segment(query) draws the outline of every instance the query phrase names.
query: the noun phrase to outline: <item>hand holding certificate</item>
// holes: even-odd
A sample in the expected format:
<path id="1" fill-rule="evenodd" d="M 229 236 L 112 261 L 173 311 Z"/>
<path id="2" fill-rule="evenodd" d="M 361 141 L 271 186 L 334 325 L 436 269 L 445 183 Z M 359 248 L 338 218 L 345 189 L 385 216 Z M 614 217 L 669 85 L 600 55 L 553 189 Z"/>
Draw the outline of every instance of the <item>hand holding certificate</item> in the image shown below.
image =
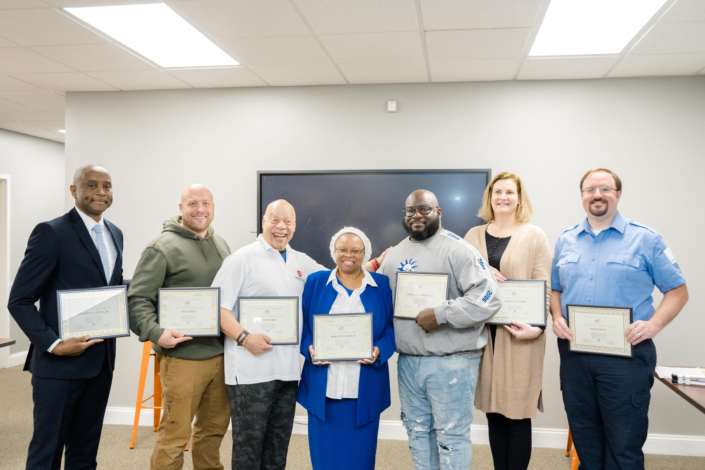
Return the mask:
<path id="1" fill-rule="evenodd" d="M 271 338 L 271 345 L 298 345 L 300 340 L 299 329 L 299 297 L 239 297 L 238 302 L 238 321 L 249 333 L 261 333 Z"/>
<path id="2" fill-rule="evenodd" d="M 126 286 L 112 286 L 114 287 L 74 290 L 61 290 L 57 292 L 59 335 L 63 340 L 88 336 L 92 339 L 121 337 L 130 335 L 127 303 Z"/>
<path id="3" fill-rule="evenodd" d="M 220 336 L 220 288 L 167 288 L 159 289 L 158 310 L 160 327 L 181 333 L 188 336 Z"/>
<path id="4" fill-rule="evenodd" d="M 542 280 L 505 280 L 507 281 L 497 283 L 499 294 L 502 301 L 502 307 L 487 324 L 502 325 L 511 325 L 513 321 L 524 323 L 534 326 L 546 326 L 546 281 Z"/>
<path id="5" fill-rule="evenodd" d="M 632 345 L 626 340 L 626 330 L 632 322 L 632 307 L 616 307 L 573 305 L 566 305 L 568 316 L 568 324 L 575 337 L 570 343 L 570 351 L 626 357 L 632 357 Z"/>
<path id="6" fill-rule="evenodd" d="M 419 312 L 427 308 L 433 308 L 439 306 L 447 299 L 449 287 L 449 275 L 441 273 L 397 272 L 396 288 L 396 292 L 394 317 L 398 318 L 415 319 Z"/>
<path id="7" fill-rule="evenodd" d="M 362 313 L 358 314 L 329 314 L 313 315 L 313 347 L 316 355 L 311 359 L 315 362 L 324 361 L 340 361 L 369 360 L 373 359 L 372 317 L 372 313 Z"/>

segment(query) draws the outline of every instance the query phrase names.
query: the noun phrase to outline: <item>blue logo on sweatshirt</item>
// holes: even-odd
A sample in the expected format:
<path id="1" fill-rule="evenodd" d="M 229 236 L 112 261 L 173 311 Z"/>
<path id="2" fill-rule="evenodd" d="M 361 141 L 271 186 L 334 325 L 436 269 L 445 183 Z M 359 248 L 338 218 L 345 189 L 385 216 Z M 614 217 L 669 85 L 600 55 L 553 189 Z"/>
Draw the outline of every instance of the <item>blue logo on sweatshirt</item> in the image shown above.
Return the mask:
<path id="1" fill-rule="evenodd" d="M 458 236 L 450 232 L 449 231 L 446 235 L 451 238 L 459 241 L 462 240 Z"/>
<path id="2" fill-rule="evenodd" d="M 410 272 L 417 267 L 417 262 L 412 259 L 408 259 L 401 263 L 400 264 L 400 268 L 398 268 L 399 271 L 406 272 Z"/>
<path id="3" fill-rule="evenodd" d="M 483 298 L 482 297 L 482 302 L 485 303 L 489 300 L 490 297 L 492 296 L 493 292 L 488 290 Z"/>

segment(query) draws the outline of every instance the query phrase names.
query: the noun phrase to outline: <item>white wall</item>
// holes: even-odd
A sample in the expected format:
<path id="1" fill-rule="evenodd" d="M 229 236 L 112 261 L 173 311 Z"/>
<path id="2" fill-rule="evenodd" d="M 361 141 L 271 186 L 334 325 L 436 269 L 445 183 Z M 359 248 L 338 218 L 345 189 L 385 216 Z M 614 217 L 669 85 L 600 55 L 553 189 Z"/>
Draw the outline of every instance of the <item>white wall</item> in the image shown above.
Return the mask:
<path id="1" fill-rule="evenodd" d="M 537 213 L 533 222 L 544 229 L 552 244 L 564 229 L 583 220 L 578 181 L 588 168 L 607 165 L 619 174 L 625 184 L 620 208 L 623 214 L 657 229 L 669 244 L 691 286 L 691 301 L 679 318 L 656 338 L 660 365 L 705 365 L 702 336 L 705 326 L 703 285 L 705 252 L 697 241 L 703 231 L 701 175 L 705 174 L 705 77 L 536 82 L 509 82 L 193 90 L 67 94 L 66 175 L 85 162 L 99 160 L 113 173 L 115 202 L 106 215 L 125 232 L 125 275 L 130 278 L 143 247 L 160 232 L 162 221 L 176 213 L 180 193 L 186 185 L 197 182 L 209 185 L 216 197 L 215 229 L 236 249 L 253 241 L 256 228 L 256 171 L 265 170 L 491 168 L 494 174 L 509 169 L 523 178 Z M 705 436 L 705 417 L 662 385 L 654 384 L 650 433 Z M 134 337 L 119 340 L 119 359 L 109 405 L 134 406 L 142 347 Z M 558 358 L 555 339 L 549 327 L 544 382 L 546 412 L 535 421 L 536 428 L 567 428 L 558 381 Z M 381 418 L 399 419 L 399 403 L 394 385 L 392 406 Z M 398 100 L 398 113 L 386 114 L 386 100 Z M 484 414 L 476 413 L 476 423 L 485 424 Z M 379 201 L 401 207 L 404 201 Z"/>
<path id="2" fill-rule="evenodd" d="M 23 257 L 27 242 L 32 230 L 38 223 L 58 217 L 64 213 L 64 192 L 68 193 L 68 187 L 64 185 L 65 164 L 63 144 L 56 142 L 7 131 L 0 129 L 0 174 L 7 174 L 11 176 L 11 193 L 10 280 L 13 281 Z M 12 355 L 29 349 L 29 341 L 12 318 L 11 320 L 10 335 L 17 343 L 9 348 Z M 0 307 L 6 311 L 6 304 Z"/>

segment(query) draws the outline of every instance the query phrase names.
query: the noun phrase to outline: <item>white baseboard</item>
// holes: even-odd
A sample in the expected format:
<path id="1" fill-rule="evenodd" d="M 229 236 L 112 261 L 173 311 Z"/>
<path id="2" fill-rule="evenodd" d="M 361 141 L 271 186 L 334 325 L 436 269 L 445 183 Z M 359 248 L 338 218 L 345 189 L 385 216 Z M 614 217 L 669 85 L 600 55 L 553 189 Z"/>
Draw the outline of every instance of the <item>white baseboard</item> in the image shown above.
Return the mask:
<path id="1" fill-rule="evenodd" d="M 19 365 L 23 365 L 25 362 L 27 357 L 28 351 L 23 351 L 21 352 L 15 353 L 10 355 L 9 358 L 9 367 L 13 367 Z"/>
<path id="2" fill-rule="evenodd" d="M 650 454 L 692 456 L 705 457 L 705 437 L 701 436 L 670 435 L 664 434 L 649 434 L 643 449 L 645 453 Z M 537 448 L 545 448 L 566 449 L 568 429 L 534 428 L 532 436 L 533 446 Z M 104 424 L 128 425 L 132 426 L 134 421 L 134 408 L 124 407 L 107 407 Z M 406 430 L 401 421 L 393 420 L 380 420 L 379 439 L 398 440 L 407 440 Z M 471 438 L 473 443 L 483 445 L 489 444 L 488 429 L 486 425 L 471 425 Z M 308 416 L 295 416 L 292 434 L 307 434 Z M 141 410 L 139 426 L 153 426 L 153 410 Z"/>

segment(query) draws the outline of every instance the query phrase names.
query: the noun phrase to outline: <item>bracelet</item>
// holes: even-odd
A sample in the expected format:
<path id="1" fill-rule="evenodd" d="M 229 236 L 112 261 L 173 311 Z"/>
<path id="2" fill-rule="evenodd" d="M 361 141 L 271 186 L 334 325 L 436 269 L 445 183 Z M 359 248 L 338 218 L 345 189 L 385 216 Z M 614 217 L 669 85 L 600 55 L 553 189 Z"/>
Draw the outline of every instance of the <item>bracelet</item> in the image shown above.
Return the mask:
<path id="1" fill-rule="evenodd" d="M 251 334 L 248 333 L 244 340 L 242 342 L 241 346 L 243 346 L 244 347 L 248 341 L 251 335 Z"/>
<path id="2" fill-rule="evenodd" d="M 236 340 L 238 346 L 242 346 L 244 341 L 249 334 L 250 333 L 246 331 L 248 330 L 243 330 Z"/>
<path id="3" fill-rule="evenodd" d="M 379 269 L 379 263 L 378 263 L 376 258 L 373 258 L 371 262 L 373 268 L 375 272 Z"/>

